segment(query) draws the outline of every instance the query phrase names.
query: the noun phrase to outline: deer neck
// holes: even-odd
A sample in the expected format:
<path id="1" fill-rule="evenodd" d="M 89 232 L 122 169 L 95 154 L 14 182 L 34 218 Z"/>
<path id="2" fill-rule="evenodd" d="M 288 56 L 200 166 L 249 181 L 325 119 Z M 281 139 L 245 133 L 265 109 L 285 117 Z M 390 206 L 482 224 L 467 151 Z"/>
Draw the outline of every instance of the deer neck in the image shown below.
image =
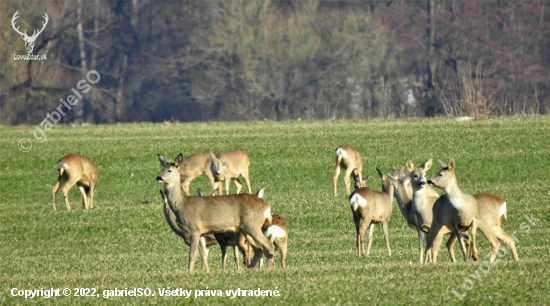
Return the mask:
<path id="1" fill-rule="evenodd" d="M 164 187 L 165 193 L 169 204 L 171 209 L 175 211 L 177 206 L 183 204 L 183 199 L 184 197 L 179 184 L 166 184 Z"/>
<path id="2" fill-rule="evenodd" d="M 454 179 L 445 187 L 443 189 L 445 193 L 451 201 L 452 205 L 456 207 L 456 208 L 460 208 L 461 204 L 462 203 L 463 203 L 464 194 L 459 187 L 457 183 L 456 178 L 452 178 Z"/>
<path id="3" fill-rule="evenodd" d="M 404 191 L 401 189 L 405 189 L 402 187 L 394 190 L 394 197 L 395 197 L 398 204 L 398 206 L 403 216 L 406 218 L 409 213 L 410 209 L 410 201 L 406 201 L 403 196 Z"/>

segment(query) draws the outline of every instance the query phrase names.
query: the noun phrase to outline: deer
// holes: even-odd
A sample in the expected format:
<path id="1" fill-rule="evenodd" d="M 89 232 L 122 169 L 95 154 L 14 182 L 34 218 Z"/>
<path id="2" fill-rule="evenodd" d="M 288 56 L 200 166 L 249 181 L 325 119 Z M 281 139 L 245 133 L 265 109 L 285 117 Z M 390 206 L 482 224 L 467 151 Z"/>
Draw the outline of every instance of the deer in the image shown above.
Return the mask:
<path id="1" fill-rule="evenodd" d="M 369 255 L 373 237 L 373 231 L 376 223 L 382 223 L 383 232 L 389 255 L 391 257 L 391 251 L 388 232 L 388 223 L 391 216 L 394 188 L 389 179 L 396 179 L 391 175 L 382 173 L 378 168 L 376 169 L 382 180 L 382 191 L 375 191 L 367 187 L 361 187 L 353 191 L 349 198 L 349 204 L 352 211 L 357 235 L 356 243 L 359 256 L 365 255 Z M 366 253 L 365 251 L 364 233 L 369 226 L 369 241 Z M 363 220 L 362 225 L 359 223 Z"/>
<path id="2" fill-rule="evenodd" d="M 26 29 L 24 33 L 19 31 L 19 27 L 20 26 L 16 27 L 16 19 L 20 17 L 19 15 L 18 17 L 18 11 L 16 11 L 13 16 L 12 19 L 11 24 L 13 28 L 17 33 L 21 35 L 21 36 L 25 42 L 25 47 L 28 54 L 32 53 L 33 50 L 35 45 L 35 42 L 39 34 L 41 34 L 44 30 L 49 20 L 49 16 L 45 13 L 43 17 L 45 20 L 43 23 L 42 29 L 41 29 L 37 32 L 33 29 L 33 33 L 30 37 L 26 33 Z"/>
<path id="3" fill-rule="evenodd" d="M 232 180 L 235 184 L 237 188 L 237 194 L 240 193 L 242 186 L 239 176 L 244 177 L 248 190 L 249 194 L 251 191 L 249 176 L 249 170 L 250 160 L 246 152 L 239 150 L 235 150 L 227 152 L 215 154 L 210 151 L 209 153 L 210 159 L 210 168 L 215 180 L 215 184 L 218 188 L 220 195 L 223 195 L 222 187 L 220 183 L 221 181 L 225 180 L 225 184 L 226 194 L 229 194 L 229 181 Z"/>
<path id="4" fill-rule="evenodd" d="M 164 214 L 167 222 L 169 226 L 175 234 L 181 237 L 186 245 L 190 247 L 190 238 L 188 234 L 184 229 L 181 224 L 177 221 L 176 212 L 172 210 L 169 204 L 166 196 L 162 189 L 159 191 L 164 203 Z M 216 239 L 213 234 L 207 234 L 200 237 L 201 241 L 200 240 L 199 248 L 205 247 L 204 253 L 207 259 L 208 256 L 210 246 L 218 244 Z"/>
<path id="5" fill-rule="evenodd" d="M 337 197 L 337 181 L 342 168 L 346 171 L 343 178 L 346 189 L 347 194 L 350 195 L 350 176 L 353 175 L 355 184 L 355 189 L 367 186 L 366 185 L 366 181 L 362 181 L 363 162 L 361 157 L 357 150 L 352 146 L 348 144 L 341 144 L 335 151 L 336 164 L 334 173 L 333 178 L 334 197 Z"/>
<path id="6" fill-rule="evenodd" d="M 268 259 L 268 268 L 274 268 L 273 260 L 274 246 L 264 235 L 261 229 L 266 220 L 271 221 L 270 205 L 258 196 L 250 194 L 235 194 L 211 197 L 189 196 L 183 195 L 180 185 L 180 168 L 183 158 L 180 153 L 173 163 L 167 161 L 162 155 L 158 154 L 158 158 L 163 168 L 156 178 L 158 182 L 164 184 L 164 189 L 170 210 L 175 213 L 175 218 L 183 232 L 190 236 L 189 271 L 192 274 L 197 256 L 197 250 L 201 253 L 201 259 L 207 273 L 209 269 L 205 252 L 205 245 L 199 249 L 199 244 L 203 244 L 200 239 L 201 235 L 212 233 L 216 234 L 231 231 L 237 231 L 249 236 L 261 245 Z"/>
<path id="7" fill-rule="evenodd" d="M 497 196 L 485 193 L 481 193 L 472 195 L 477 200 L 479 216 L 480 218 L 478 227 L 484 235 L 492 247 L 492 252 L 491 263 L 494 262 L 499 246 L 498 240 L 500 240 L 506 244 L 512 253 L 514 261 L 519 261 L 514 239 L 506 233 L 502 227 L 502 217 L 507 218 L 507 213 L 506 202 Z M 447 244 L 453 247 L 456 242 L 456 237 L 451 237 Z"/>
<path id="8" fill-rule="evenodd" d="M 189 194 L 189 188 L 191 181 L 204 174 L 208 179 L 212 189 L 214 192 L 215 182 L 214 177 L 210 169 L 210 159 L 209 152 L 199 152 L 192 154 L 184 159 L 180 168 L 181 187 L 188 196 Z"/>
<path id="9" fill-rule="evenodd" d="M 230 231 L 228 232 L 219 233 L 213 235 L 215 240 L 220 246 L 222 254 L 222 269 L 225 270 L 226 266 L 227 252 L 226 250 L 227 246 L 233 247 L 234 253 L 235 262 L 238 270 L 240 270 L 240 266 L 238 258 L 239 250 L 245 259 L 248 258 L 247 251 L 248 249 L 244 239 L 240 237 L 244 237 L 240 232 L 236 231 Z M 198 188 L 198 196 L 204 196 L 204 193 Z M 217 196 L 218 190 L 214 190 L 211 196 Z M 261 189 L 262 193 L 263 195 L 263 189 Z M 258 192 L 257 196 L 261 192 Z"/>
<path id="10" fill-rule="evenodd" d="M 53 210 L 57 211 L 56 202 L 56 194 L 61 186 L 64 185 L 62 190 L 67 210 L 71 211 L 71 208 L 68 197 L 68 191 L 76 184 L 80 190 L 83 200 L 84 209 L 88 209 L 93 208 L 93 197 L 99 178 L 99 173 L 97 168 L 87 157 L 76 154 L 69 154 L 62 157 L 57 163 L 58 177 L 57 181 L 53 187 L 52 191 L 53 201 Z"/>
<path id="11" fill-rule="evenodd" d="M 428 184 L 439 188 L 443 188 L 445 194 L 439 197 L 433 205 L 433 217 L 428 236 L 428 246 L 426 250 L 426 259 L 428 258 L 427 254 L 431 252 L 431 261 L 436 264 L 439 247 L 443 238 L 444 230 L 445 226 L 455 234 L 459 241 L 465 262 L 467 262 L 470 253 L 467 248 L 462 233 L 471 229 L 472 233 L 472 238 L 473 258 L 478 259 L 478 253 L 476 243 L 476 234 L 479 223 L 479 214 L 477 201 L 472 195 L 462 192 L 458 185 L 455 173 L 456 161 L 451 157 L 447 165 L 440 160 L 439 163 L 441 168 L 438 173 L 427 181 Z M 496 251 L 492 254 L 496 258 Z M 491 263 L 495 260 L 492 256 Z"/>
<path id="12" fill-rule="evenodd" d="M 286 267 L 286 257 L 288 246 L 288 226 L 285 219 L 277 214 L 273 214 L 271 222 L 266 221 L 262 227 L 262 230 L 265 236 L 274 244 L 275 248 L 280 251 L 281 259 L 281 266 L 284 270 Z M 249 256 L 246 261 L 248 266 L 252 267 L 259 263 L 259 267 L 261 268 L 263 263 L 262 250 L 260 245 L 256 244 L 252 244 L 248 243 L 252 249 L 248 251 Z"/>

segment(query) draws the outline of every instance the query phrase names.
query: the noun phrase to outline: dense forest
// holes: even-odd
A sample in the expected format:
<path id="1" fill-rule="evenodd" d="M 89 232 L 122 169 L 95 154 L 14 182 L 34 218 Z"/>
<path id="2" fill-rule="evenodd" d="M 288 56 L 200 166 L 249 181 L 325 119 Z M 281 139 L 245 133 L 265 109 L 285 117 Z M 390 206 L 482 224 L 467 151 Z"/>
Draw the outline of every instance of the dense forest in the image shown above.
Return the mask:
<path id="1" fill-rule="evenodd" d="M 100 123 L 155 121 L 252 120 L 319 119 L 427 116 L 469 116 L 478 118 L 507 115 L 548 113 L 550 109 L 550 17 L 550 0 L 369 0 L 353 1 L 287 0 L 281 1 L 259 0 L 158 1 L 152 0 L 21 0 L 0 2 L 0 124 L 38 124 L 64 104 L 61 122 Z M 41 30 L 30 53 L 22 38 Z M 46 57 L 28 61 L 22 57 L 27 54 Z M 70 104 L 66 103 L 76 92 L 77 99 Z"/>

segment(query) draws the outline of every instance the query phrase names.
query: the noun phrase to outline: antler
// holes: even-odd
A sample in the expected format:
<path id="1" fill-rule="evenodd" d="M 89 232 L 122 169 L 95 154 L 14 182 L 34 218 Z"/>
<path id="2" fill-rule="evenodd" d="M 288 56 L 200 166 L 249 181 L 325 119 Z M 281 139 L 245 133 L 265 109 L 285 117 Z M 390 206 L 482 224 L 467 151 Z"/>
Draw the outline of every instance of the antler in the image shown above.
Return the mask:
<path id="1" fill-rule="evenodd" d="M 13 15 L 11 24 L 14 30 L 18 33 L 23 36 L 27 36 L 26 31 L 25 29 L 25 33 L 23 33 L 18 30 L 19 28 L 20 27 L 15 28 L 16 24 L 15 20 L 21 16 L 18 16 L 18 11 L 15 11 L 17 12 Z"/>
<path id="2" fill-rule="evenodd" d="M 49 18 L 47 14 L 45 12 L 45 16 L 42 16 L 45 18 L 45 22 L 43 22 L 43 26 L 41 30 L 37 33 L 35 35 L 36 30 L 33 31 L 33 33 L 32 37 L 34 38 L 38 36 L 45 28 L 49 20 Z"/>

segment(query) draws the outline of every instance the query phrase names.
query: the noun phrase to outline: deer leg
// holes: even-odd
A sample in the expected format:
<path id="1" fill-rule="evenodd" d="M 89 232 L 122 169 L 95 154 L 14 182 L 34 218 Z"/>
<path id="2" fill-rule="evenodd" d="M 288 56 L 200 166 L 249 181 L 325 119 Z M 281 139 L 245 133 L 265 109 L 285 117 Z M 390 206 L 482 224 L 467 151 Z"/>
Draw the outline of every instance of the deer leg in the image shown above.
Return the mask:
<path id="1" fill-rule="evenodd" d="M 423 263 L 424 261 L 423 257 L 424 253 L 424 252 L 425 236 L 426 236 L 424 232 L 418 228 L 417 228 L 419 244 L 419 250 L 420 254 L 419 255 L 420 263 Z"/>
<path id="2" fill-rule="evenodd" d="M 206 272 L 207 272 L 208 274 L 209 270 L 207 259 L 207 250 L 205 241 L 204 237 L 201 236 L 199 240 L 199 251 L 201 258 L 202 266 L 205 267 Z"/>
<path id="3" fill-rule="evenodd" d="M 225 179 L 225 186 L 226 194 L 229 194 L 229 189 L 230 181 L 231 179 L 227 177 Z M 223 195 L 223 193 L 219 194 L 222 195 Z"/>
<path id="4" fill-rule="evenodd" d="M 354 219 L 354 223 L 356 228 L 356 246 L 358 250 L 358 252 L 359 258 L 362 254 L 362 246 L 363 244 L 361 234 L 362 231 L 360 225 L 360 223 L 361 217 L 355 214 L 353 215 Z"/>
<path id="5" fill-rule="evenodd" d="M 248 189 L 248 193 L 252 193 L 251 184 L 250 185 L 249 175 L 248 171 L 246 171 L 241 174 L 243 177 L 246 183 Z"/>
<path id="6" fill-rule="evenodd" d="M 505 243 L 511 251 L 513 255 L 514 261 L 519 261 L 519 259 L 515 245 L 515 243 L 514 239 L 510 236 L 499 226 L 494 226 L 495 230 L 496 237 Z"/>
<path id="7" fill-rule="evenodd" d="M 239 258 L 238 254 L 239 252 L 238 248 L 235 244 L 235 246 L 233 246 L 234 253 L 234 257 L 238 272 L 239 270 L 240 272 Z"/>
<path id="8" fill-rule="evenodd" d="M 337 197 L 337 180 L 341 170 L 339 164 L 336 165 L 336 166 L 334 175 L 332 179 L 333 181 L 334 192 L 334 196 Z"/>
<path id="9" fill-rule="evenodd" d="M 239 178 L 237 177 L 232 179 L 237 188 L 237 194 L 239 194 L 242 188 L 242 184 Z M 229 195 L 229 192 L 228 193 Z"/>
<path id="10" fill-rule="evenodd" d="M 453 232 L 452 232 L 449 239 L 448 240 L 446 245 L 447 247 L 451 262 L 455 263 L 456 261 L 456 259 L 454 253 L 454 246 L 457 240 L 457 235 Z"/>
<path id="11" fill-rule="evenodd" d="M 243 233 L 249 235 L 257 242 L 261 245 L 264 253 L 268 259 L 268 260 L 267 264 L 268 268 L 274 268 L 274 258 L 273 260 L 274 252 L 274 246 L 269 241 L 263 234 L 259 226 L 257 229 L 253 228 L 247 228 L 243 229 L 247 232 Z"/>
<path id="12" fill-rule="evenodd" d="M 197 252 L 199 247 L 200 241 L 200 235 L 197 233 L 193 233 L 190 237 L 189 262 L 188 266 L 190 273 L 192 273 L 194 268 L 195 260 L 196 262 Z M 208 268 L 206 265 L 205 268 L 208 273 Z"/>
<path id="13" fill-rule="evenodd" d="M 475 217 L 472 221 L 472 230 L 471 228 L 472 235 L 473 253 L 472 258 L 477 261 L 478 257 L 477 243 L 476 241 L 477 229 L 479 225 L 479 220 L 476 218 Z M 464 245 L 464 243 L 461 236 L 461 241 Z"/>
<path id="14" fill-rule="evenodd" d="M 491 265 L 492 264 L 496 258 L 498 251 L 500 245 L 496 236 L 496 235 L 491 226 L 487 226 L 483 223 L 480 223 L 478 227 L 486 238 L 491 246 L 492 252 L 490 260 Z"/>
<path id="15" fill-rule="evenodd" d="M 386 240 L 387 247 L 390 258 L 392 254 L 391 251 L 389 239 L 388 225 L 388 221 L 384 221 L 386 222 L 382 222 L 383 231 L 385 240 Z"/>
<path id="16" fill-rule="evenodd" d="M 59 189 L 59 187 L 65 184 L 66 180 L 64 176 L 59 176 L 57 181 L 52 190 L 53 202 L 53 210 L 55 211 L 57 210 L 56 205 L 56 194 Z"/>
<path id="17" fill-rule="evenodd" d="M 431 226 L 429 235 L 428 236 L 428 242 L 425 257 L 426 263 L 428 258 L 428 253 L 431 253 L 431 261 L 435 264 L 437 260 L 437 256 L 440 245 L 443 238 L 442 224 L 438 222 L 434 224 L 432 221 L 432 226 Z"/>
<path id="18" fill-rule="evenodd" d="M 346 189 L 347 194 L 349 195 L 350 193 L 350 178 L 351 174 L 353 171 L 353 169 L 351 169 L 347 168 L 344 177 L 344 181 Z"/>
<path id="19" fill-rule="evenodd" d="M 67 210 L 71 210 L 68 197 L 68 191 L 78 182 L 78 178 L 69 178 L 69 179 L 62 189 L 62 190 L 64 197 Z"/>
<path id="20" fill-rule="evenodd" d="M 189 196 L 190 195 L 189 190 L 190 183 L 192 180 L 192 178 L 190 177 L 186 177 L 182 183 L 181 181 L 181 188 L 184 190 L 185 194 Z"/>
<path id="21" fill-rule="evenodd" d="M 366 255 L 369 255 L 370 253 L 371 245 L 372 245 L 374 229 L 375 225 L 374 223 L 370 223 L 369 228 L 369 235 L 368 240 L 369 238 L 368 245 Z"/>
<path id="22" fill-rule="evenodd" d="M 96 186 L 95 185 L 91 185 L 89 189 L 89 194 L 88 192 L 89 197 L 89 201 L 91 209 L 92 208 L 94 208 L 93 203 L 93 198 L 95 191 Z"/>
<path id="23" fill-rule="evenodd" d="M 84 209 L 88 209 L 87 195 L 85 189 L 82 185 L 79 185 L 78 187 L 80 191 L 82 196 L 83 204 Z"/>
<path id="24" fill-rule="evenodd" d="M 286 267 L 286 255 L 287 251 L 288 243 L 287 237 L 286 237 L 278 239 L 277 245 L 280 251 L 281 255 L 281 264 L 283 269 L 287 268 Z"/>

